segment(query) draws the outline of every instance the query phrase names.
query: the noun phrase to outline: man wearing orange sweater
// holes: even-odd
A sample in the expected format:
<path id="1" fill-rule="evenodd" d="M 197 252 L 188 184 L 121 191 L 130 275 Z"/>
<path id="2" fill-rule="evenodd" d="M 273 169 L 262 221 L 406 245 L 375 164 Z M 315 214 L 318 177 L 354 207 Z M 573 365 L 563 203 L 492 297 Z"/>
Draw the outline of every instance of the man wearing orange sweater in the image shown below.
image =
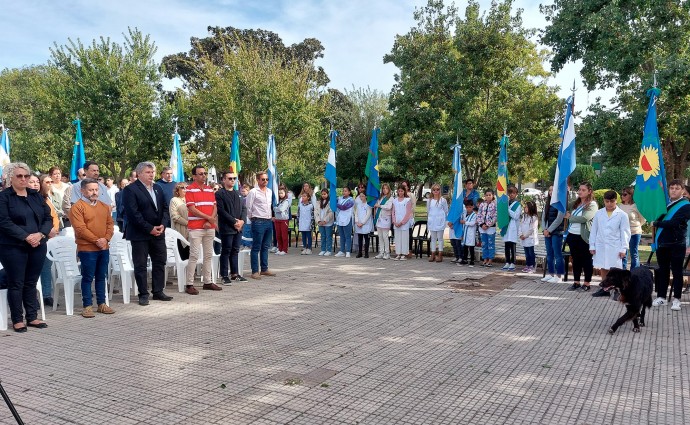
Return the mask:
<path id="1" fill-rule="evenodd" d="M 82 317 L 91 318 L 95 317 L 92 306 L 92 293 L 91 286 L 95 277 L 95 282 L 97 305 L 97 312 L 105 314 L 113 314 L 114 312 L 106 303 L 105 279 L 107 274 L 109 258 L 109 243 L 114 233 L 114 225 L 111 213 L 111 206 L 99 201 L 99 185 L 97 180 L 87 178 L 82 181 L 81 188 L 82 196 L 72 207 L 69 212 L 70 220 L 74 229 L 77 246 L 78 256 L 80 258 L 82 279 L 81 286 L 83 305 Z"/>

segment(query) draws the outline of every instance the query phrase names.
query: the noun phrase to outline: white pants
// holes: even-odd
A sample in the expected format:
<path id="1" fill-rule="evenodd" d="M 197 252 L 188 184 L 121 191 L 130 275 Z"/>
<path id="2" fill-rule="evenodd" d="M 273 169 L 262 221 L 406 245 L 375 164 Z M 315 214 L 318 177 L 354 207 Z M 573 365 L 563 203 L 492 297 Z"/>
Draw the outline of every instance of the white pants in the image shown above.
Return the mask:
<path id="1" fill-rule="evenodd" d="M 407 255 L 409 252 L 409 229 L 399 230 L 401 229 L 396 227 L 394 230 L 395 248 L 396 254 L 401 255 Z"/>
<path id="2" fill-rule="evenodd" d="M 380 248 L 380 253 L 385 254 L 390 254 L 389 237 L 389 235 L 390 229 L 386 229 L 378 228 L 377 231 L 378 231 L 378 235 Z"/>
<path id="3" fill-rule="evenodd" d="M 212 260 L 214 251 L 213 246 L 215 231 L 214 229 L 200 229 L 198 230 L 189 230 L 190 254 L 187 269 L 187 285 L 193 285 L 196 267 L 199 257 L 199 248 L 203 247 L 203 284 L 212 284 Z"/>
<path id="4" fill-rule="evenodd" d="M 438 251 L 442 252 L 444 244 L 443 235 L 444 237 L 444 231 L 430 231 L 430 248 L 432 252 Z"/>

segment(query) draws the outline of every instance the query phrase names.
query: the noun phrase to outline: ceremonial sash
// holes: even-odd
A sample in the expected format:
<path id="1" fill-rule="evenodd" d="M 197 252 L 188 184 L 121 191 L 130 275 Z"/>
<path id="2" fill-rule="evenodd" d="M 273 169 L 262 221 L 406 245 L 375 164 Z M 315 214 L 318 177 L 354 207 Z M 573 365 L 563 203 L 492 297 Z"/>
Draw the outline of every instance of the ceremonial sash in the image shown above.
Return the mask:
<path id="1" fill-rule="evenodd" d="M 670 221 L 677 211 L 684 206 L 690 204 L 688 200 L 682 198 L 668 210 L 668 213 L 664 217 L 662 221 Z M 665 229 L 661 228 L 658 228 L 655 234 L 654 241 L 651 246 L 653 252 L 657 250 L 658 239 L 661 233 Z"/>
<path id="2" fill-rule="evenodd" d="M 381 208 L 377 208 L 374 220 L 374 222 L 375 224 L 378 220 L 381 212 Z M 390 196 L 386 196 L 388 197 L 383 198 L 379 204 L 382 205 L 386 204 L 386 203 L 390 198 Z"/>

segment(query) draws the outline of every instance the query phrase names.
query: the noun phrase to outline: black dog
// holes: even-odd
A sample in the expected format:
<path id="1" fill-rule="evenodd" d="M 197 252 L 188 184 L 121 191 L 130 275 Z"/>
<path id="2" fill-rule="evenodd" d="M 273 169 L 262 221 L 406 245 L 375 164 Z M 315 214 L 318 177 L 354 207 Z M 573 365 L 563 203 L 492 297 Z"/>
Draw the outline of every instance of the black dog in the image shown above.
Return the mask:
<path id="1" fill-rule="evenodd" d="M 653 279 L 653 275 L 650 270 L 642 267 L 638 267 L 631 271 L 614 268 L 610 269 L 606 277 L 601 284 L 602 289 L 609 291 L 614 288 L 621 292 L 618 301 L 626 305 L 626 313 L 617 320 L 611 327 L 608 332 L 612 334 L 624 323 L 629 320 L 632 320 L 634 325 L 633 332 L 640 332 L 640 326 L 645 326 L 645 308 L 649 309 L 652 305 Z M 638 324 L 638 316 L 640 320 Z"/>

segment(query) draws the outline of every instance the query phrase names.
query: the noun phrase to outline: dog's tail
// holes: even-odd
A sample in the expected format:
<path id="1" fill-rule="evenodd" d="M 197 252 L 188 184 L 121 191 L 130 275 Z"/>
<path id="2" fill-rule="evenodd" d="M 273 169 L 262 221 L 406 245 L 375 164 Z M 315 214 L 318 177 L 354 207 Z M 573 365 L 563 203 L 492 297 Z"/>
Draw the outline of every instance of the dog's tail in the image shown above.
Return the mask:
<path id="1" fill-rule="evenodd" d="M 651 309 L 652 305 L 652 297 L 651 295 L 644 300 L 643 305 L 645 307 L 649 309 Z"/>

